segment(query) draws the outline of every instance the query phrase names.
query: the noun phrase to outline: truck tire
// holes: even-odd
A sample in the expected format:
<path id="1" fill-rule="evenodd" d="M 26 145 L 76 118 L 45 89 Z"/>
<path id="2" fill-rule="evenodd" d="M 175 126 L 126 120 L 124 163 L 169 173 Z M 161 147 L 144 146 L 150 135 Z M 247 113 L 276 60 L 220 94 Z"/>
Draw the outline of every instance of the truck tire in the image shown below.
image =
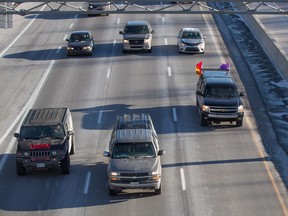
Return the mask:
<path id="1" fill-rule="evenodd" d="M 21 162 L 16 161 L 16 171 L 18 176 L 25 175 L 26 173 L 26 169 Z"/>
<path id="2" fill-rule="evenodd" d="M 156 195 L 160 195 L 162 192 L 162 186 L 160 185 L 161 186 L 157 189 L 155 189 L 155 193 Z"/>
<path id="3" fill-rule="evenodd" d="M 65 157 L 61 162 L 60 166 L 61 168 L 61 173 L 64 174 L 69 174 L 70 172 L 70 157 L 68 153 L 66 153 Z"/>
<path id="4" fill-rule="evenodd" d="M 109 195 L 114 196 L 115 194 L 116 196 L 118 191 L 110 188 L 109 186 Z"/>
<path id="5" fill-rule="evenodd" d="M 72 155 L 76 154 L 75 153 L 75 137 L 73 134 L 71 142 L 71 149 L 69 154 Z"/>
<path id="6" fill-rule="evenodd" d="M 236 121 L 236 126 L 239 127 L 241 127 L 243 124 L 243 119 L 239 120 Z"/>

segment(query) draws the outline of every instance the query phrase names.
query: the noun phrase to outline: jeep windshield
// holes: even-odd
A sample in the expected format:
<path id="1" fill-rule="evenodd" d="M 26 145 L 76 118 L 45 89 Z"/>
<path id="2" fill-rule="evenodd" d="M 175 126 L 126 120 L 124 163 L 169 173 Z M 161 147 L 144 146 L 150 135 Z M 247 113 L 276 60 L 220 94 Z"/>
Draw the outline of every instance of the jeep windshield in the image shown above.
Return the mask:
<path id="1" fill-rule="evenodd" d="M 229 98 L 233 98 L 238 97 L 238 92 L 236 87 L 232 86 L 210 86 L 206 88 L 205 95 L 207 97 L 214 97 Z"/>
<path id="2" fill-rule="evenodd" d="M 20 139 L 39 139 L 43 138 L 48 137 L 56 139 L 63 139 L 65 135 L 63 127 L 58 125 L 54 126 L 25 126 L 21 127 L 20 134 Z"/>
<path id="3" fill-rule="evenodd" d="M 148 34 L 149 32 L 149 30 L 147 26 L 126 26 L 125 29 L 125 34 Z"/>
<path id="4" fill-rule="evenodd" d="M 155 157 L 157 156 L 153 143 L 149 142 L 143 142 L 137 143 L 134 142 L 130 143 L 116 143 L 113 150 L 112 154 L 112 158 L 120 159 L 125 158 L 150 158 Z"/>

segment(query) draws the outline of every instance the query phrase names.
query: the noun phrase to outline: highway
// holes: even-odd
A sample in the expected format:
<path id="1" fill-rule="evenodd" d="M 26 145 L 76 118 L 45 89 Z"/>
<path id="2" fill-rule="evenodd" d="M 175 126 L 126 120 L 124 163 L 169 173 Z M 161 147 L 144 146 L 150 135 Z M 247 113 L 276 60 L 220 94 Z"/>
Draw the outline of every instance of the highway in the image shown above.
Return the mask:
<path id="1" fill-rule="evenodd" d="M 245 111 L 244 123 L 242 127 L 224 126 L 201 127 L 199 118 L 196 108 L 195 93 L 197 77 L 194 71 L 197 63 L 202 60 L 205 67 L 211 68 L 216 67 L 230 58 L 212 17 L 208 15 L 143 15 L 137 14 L 98 16 L 94 17 L 55 14 L 47 15 L 16 17 L 17 23 L 13 30 L 0 30 L 0 66 L 1 70 L 0 101 L 0 192 L 0 216 L 37 216 L 90 216 L 94 215 L 169 216 L 224 216 L 239 215 L 252 216 L 259 215 L 288 216 L 288 204 L 283 183 L 269 158 L 266 154 L 249 103 L 249 97 L 244 97 Z M 162 179 L 162 194 L 157 196 L 151 191 L 134 191 L 109 197 L 106 171 L 107 159 L 101 155 L 107 147 L 115 117 L 118 113 L 143 112 L 150 114 L 159 137 L 160 145 L 166 152 L 162 159 L 163 172 Z M 26 110 L 32 107 L 68 107 L 72 112 L 76 136 L 76 153 L 71 158 L 71 173 L 63 176 L 56 170 L 34 172 L 20 177 L 16 175 L 15 166 L 16 141 L 13 137 Z M 148 20 L 154 29 L 152 54 L 141 52 L 122 54 L 120 31 L 128 20 Z M 179 54 L 176 48 L 176 36 L 181 27 L 198 27 L 206 37 L 206 53 L 199 55 Z M 72 30 L 90 30 L 95 38 L 95 50 L 92 56 L 67 57 L 65 52 L 66 38 Z M 244 88 L 231 61 L 233 75 L 241 88 Z M 253 90 L 254 86 L 250 86 L 249 91 Z M 253 98 L 254 104 L 259 101 Z M 258 96 L 255 90 L 254 98 Z"/>

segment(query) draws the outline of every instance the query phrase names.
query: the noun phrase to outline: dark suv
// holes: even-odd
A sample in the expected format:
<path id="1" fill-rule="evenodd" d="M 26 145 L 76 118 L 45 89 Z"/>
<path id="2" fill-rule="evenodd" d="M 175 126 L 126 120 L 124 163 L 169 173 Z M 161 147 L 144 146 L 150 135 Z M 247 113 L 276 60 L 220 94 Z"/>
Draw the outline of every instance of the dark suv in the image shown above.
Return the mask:
<path id="1" fill-rule="evenodd" d="M 238 127 L 242 126 L 244 113 L 243 103 L 240 97 L 245 94 L 241 92 L 239 95 L 237 87 L 228 71 L 224 70 L 206 69 L 208 70 L 203 70 L 202 74 L 199 78 L 197 85 L 196 96 L 196 103 L 200 116 L 202 126 L 206 126 L 213 122 L 214 123 L 229 122 L 231 123 L 235 121 Z"/>
<path id="2" fill-rule="evenodd" d="M 16 170 L 18 175 L 24 175 L 29 167 L 34 169 L 38 168 L 45 169 L 56 168 L 60 167 L 63 174 L 68 174 L 70 170 L 70 154 L 74 154 L 75 141 L 72 118 L 71 114 L 68 108 L 44 108 L 40 109 L 31 109 L 28 113 L 20 129 L 20 133 L 15 133 L 14 135 L 18 140 L 16 156 Z"/>

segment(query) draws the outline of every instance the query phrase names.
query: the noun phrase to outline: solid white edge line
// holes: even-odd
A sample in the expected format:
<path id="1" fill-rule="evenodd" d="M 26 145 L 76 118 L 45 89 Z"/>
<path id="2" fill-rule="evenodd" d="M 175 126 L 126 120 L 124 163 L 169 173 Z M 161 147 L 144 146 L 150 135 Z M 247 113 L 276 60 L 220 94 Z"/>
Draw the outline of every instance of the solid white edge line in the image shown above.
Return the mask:
<path id="1" fill-rule="evenodd" d="M 91 172 L 88 172 L 87 174 L 85 183 L 83 193 L 86 194 L 88 193 L 89 185 L 90 184 Z"/>
<path id="2" fill-rule="evenodd" d="M 52 60 L 48 66 L 45 72 L 34 91 L 27 102 L 18 115 L 14 120 L 0 139 L 0 144 L 1 146 L 4 140 L 5 140 L 12 130 L 16 125 L 19 121 L 21 118 L 21 123 L 29 110 L 33 105 L 35 102 L 40 92 L 46 81 L 55 62 L 55 60 Z M 2 158 L 0 162 L 0 173 L 1 173 L 3 166 L 7 159 L 7 156 L 4 156 L 7 155 L 12 150 L 14 143 L 13 139 L 12 139 L 7 147 L 5 151 L 5 154 Z"/>
<path id="3" fill-rule="evenodd" d="M 75 23 L 71 23 L 69 27 L 70 30 L 73 26 L 74 24 Z"/>
<path id="4" fill-rule="evenodd" d="M 184 169 L 182 168 L 180 168 L 180 174 L 181 178 L 182 190 L 185 191 L 186 191 L 186 184 L 185 180 Z"/>
<path id="5" fill-rule="evenodd" d="M 20 33 L 5 49 L 0 53 L 0 57 L 2 57 L 14 44 L 25 32 L 32 24 L 36 19 L 39 15 L 39 14 L 35 16 L 28 24 Z M 41 9 L 40 11 L 44 10 L 45 6 L 45 4 Z"/>

